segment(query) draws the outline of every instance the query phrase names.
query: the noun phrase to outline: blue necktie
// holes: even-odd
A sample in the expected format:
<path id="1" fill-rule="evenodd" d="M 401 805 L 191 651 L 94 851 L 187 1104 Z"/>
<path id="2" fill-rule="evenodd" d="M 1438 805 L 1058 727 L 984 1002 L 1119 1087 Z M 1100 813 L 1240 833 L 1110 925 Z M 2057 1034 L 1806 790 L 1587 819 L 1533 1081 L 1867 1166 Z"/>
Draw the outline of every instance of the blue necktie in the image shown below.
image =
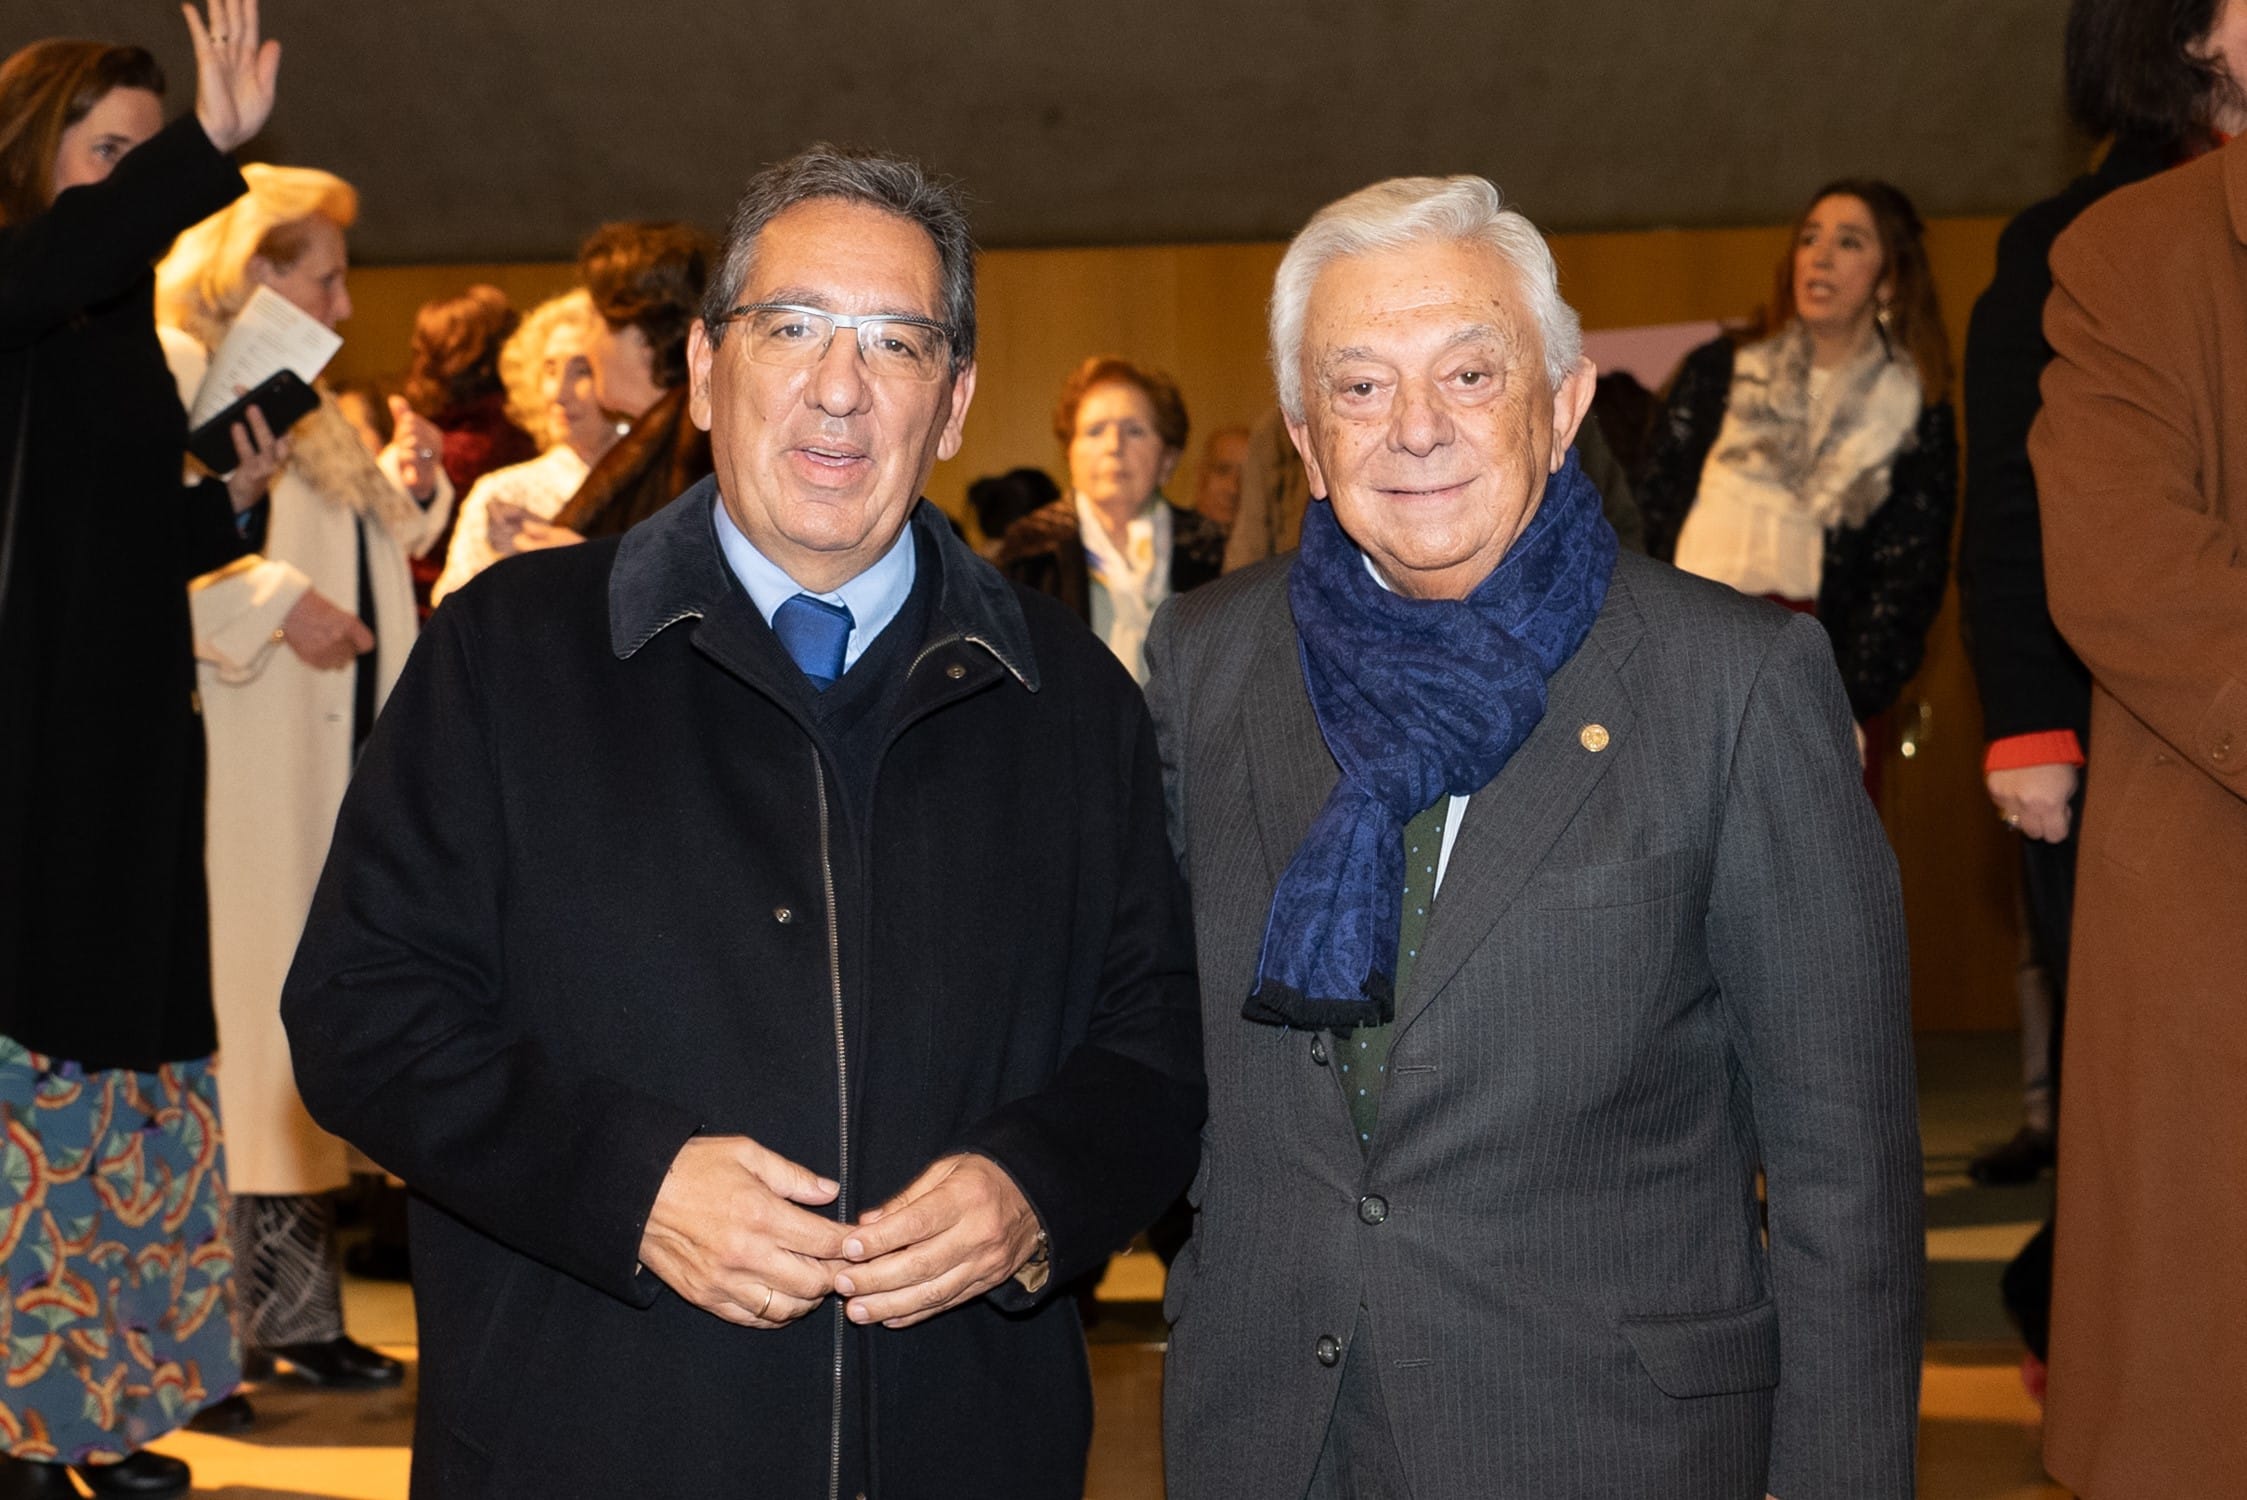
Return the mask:
<path id="1" fill-rule="evenodd" d="M 848 608 L 800 593 L 781 603 L 771 622 L 777 636 L 816 690 L 824 692 L 843 672 L 847 646 L 854 621 Z"/>

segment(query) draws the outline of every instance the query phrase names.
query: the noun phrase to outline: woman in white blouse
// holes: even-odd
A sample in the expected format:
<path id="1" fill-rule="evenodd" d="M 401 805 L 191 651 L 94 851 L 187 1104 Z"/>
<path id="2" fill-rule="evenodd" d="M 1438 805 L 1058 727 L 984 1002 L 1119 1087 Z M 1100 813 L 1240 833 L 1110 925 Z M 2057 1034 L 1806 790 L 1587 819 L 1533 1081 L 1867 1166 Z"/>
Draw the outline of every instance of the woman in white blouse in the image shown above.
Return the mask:
<path id="1" fill-rule="evenodd" d="M 1073 607 L 1141 683 L 1145 681 L 1144 644 L 1152 613 L 1166 598 L 1219 576 L 1225 533 L 1211 521 L 1170 504 L 1161 494 L 1188 441 L 1188 417 L 1177 387 L 1168 376 L 1114 356 L 1097 356 L 1082 363 L 1064 386 L 1053 425 L 1067 457 L 1071 493 L 1014 523 L 1002 540 L 996 562 L 1004 573 Z"/>
<path id="2" fill-rule="evenodd" d="M 573 496 L 591 468 L 618 440 L 620 427 L 598 404 L 585 343 L 596 315 L 590 296 L 582 287 L 543 303 L 526 317 L 500 353 L 499 370 L 508 392 L 508 416 L 545 445 L 539 457 L 487 473 L 470 488 L 453 535 L 445 567 L 431 594 L 437 602 L 516 549 L 495 547 L 495 532 L 512 534 L 525 518 L 550 521 Z"/>
<path id="3" fill-rule="evenodd" d="M 1958 483 L 1956 421 L 1947 395 L 1950 362 L 1920 220 L 1904 193 L 1874 179 L 1830 183 L 1811 197 L 1779 266 L 1770 313 L 1749 341 L 1721 338 L 1689 355 L 1674 382 L 1635 488 L 1650 553 L 1681 568 L 1816 615 L 1832 641 L 1840 674 L 1860 726 L 1888 709 L 1917 670 L 1944 590 Z"/>

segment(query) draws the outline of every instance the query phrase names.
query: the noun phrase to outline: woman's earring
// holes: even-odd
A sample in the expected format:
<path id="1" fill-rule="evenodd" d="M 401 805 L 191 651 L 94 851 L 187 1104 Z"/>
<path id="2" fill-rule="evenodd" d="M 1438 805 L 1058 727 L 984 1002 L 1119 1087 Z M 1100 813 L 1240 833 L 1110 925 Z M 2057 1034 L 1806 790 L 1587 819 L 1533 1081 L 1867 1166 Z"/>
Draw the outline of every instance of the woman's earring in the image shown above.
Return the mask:
<path id="1" fill-rule="evenodd" d="M 1895 319 L 1892 305 L 1889 301 L 1883 300 L 1876 305 L 1876 322 L 1884 335 L 1893 335 Z"/>

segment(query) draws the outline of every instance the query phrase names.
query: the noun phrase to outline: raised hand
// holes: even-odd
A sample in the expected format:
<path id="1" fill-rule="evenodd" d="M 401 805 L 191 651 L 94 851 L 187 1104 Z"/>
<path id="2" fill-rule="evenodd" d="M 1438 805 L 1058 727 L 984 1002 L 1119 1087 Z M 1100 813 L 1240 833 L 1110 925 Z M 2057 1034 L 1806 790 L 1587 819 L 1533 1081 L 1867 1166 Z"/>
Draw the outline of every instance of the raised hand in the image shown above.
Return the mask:
<path id="1" fill-rule="evenodd" d="M 415 500 L 427 504 L 434 492 L 439 474 L 443 435 L 433 422 L 413 411 L 402 396 L 392 395 L 388 399 L 393 422 L 393 436 L 377 461 L 394 472 L 399 482 Z"/>
<path id="2" fill-rule="evenodd" d="M 192 4 L 181 5 L 190 32 L 197 68 L 196 116 L 213 145 L 229 152 L 255 135 L 265 124 L 273 109 L 281 47 L 277 40 L 260 41 L 257 0 L 208 0 L 208 25 Z"/>

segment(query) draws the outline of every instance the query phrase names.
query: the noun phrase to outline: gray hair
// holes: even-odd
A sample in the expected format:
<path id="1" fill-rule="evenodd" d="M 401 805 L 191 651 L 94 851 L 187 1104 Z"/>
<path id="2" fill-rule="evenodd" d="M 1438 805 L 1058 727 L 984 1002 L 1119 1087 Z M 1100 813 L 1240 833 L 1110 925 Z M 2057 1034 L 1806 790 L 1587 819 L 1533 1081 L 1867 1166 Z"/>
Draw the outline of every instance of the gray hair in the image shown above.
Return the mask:
<path id="1" fill-rule="evenodd" d="M 973 361 L 976 346 L 975 249 L 957 185 L 932 176 L 915 160 L 880 153 L 851 151 L 820 142 L 760 171 L 749 183 L 729 219 L 718 270 L 705 292 L 703 315 L 712 344 L 723 342 L 724 316 L 737 302 L 753 268 L 757 238 L 770 222 L 791 207 L 827 198 L 866 205 L 915 223 L 928 234 L 938 252 L 944 320 L 952 330 L 952 362 L 955 373 Z"/>
<path id="2" fill-rule="evenodd" d="M 1499 191 L 1483 177 L 1463 175 L 1445 178 L 1399 177 L 1373 184 L 1322 208 L 1290 244 L 1276 275 L 1269 316 L 1272 365 L 1282 409 L 1291 421 L 1304 420 L 1301 357 L 1309 297 L 1321 270 L 1338 259 L 1434 240 L 1476 241 L 1492 248 L 1515 270 L 1540 330 L 1547 379 L 1556 385 L 1575 368 L 1583 353 L 1579 315 L 1559 296 L 1557 265 L 1543 236 L 1520 212 L 1506 207 Z"/>

